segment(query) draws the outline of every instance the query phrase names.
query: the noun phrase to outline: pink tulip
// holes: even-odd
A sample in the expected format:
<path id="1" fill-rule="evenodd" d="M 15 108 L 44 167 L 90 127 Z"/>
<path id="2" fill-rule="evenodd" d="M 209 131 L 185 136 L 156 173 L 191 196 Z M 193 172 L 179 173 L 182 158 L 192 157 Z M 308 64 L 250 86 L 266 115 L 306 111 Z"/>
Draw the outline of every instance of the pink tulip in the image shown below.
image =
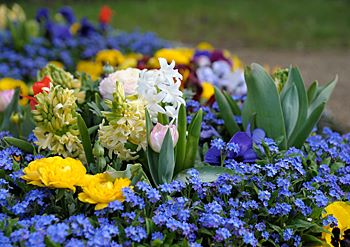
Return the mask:
<path id="1" fill-rule="evenodd" d="M 163 142 L 164 139 L 168 129 L 170 129 L 170 133 L 172 137 L 173 145 L 174 147 L 177 143 L 179 135 L 176 126 L 172 124 L 173 125 L 163 125 L 159 123 L 157 123 L 155 127 L 152 130 L 150 134 L 150 138 L 149 143 L 151 147 L 155 152 L 159 153 L 161 149 Z"/>
<path id="2" fill-rule="evenodd" d="M 10 103 L 13 97 L 15 91 L 13 90 L 6 90 L 4 91 L 0 91 L 0 112 L 3 112 L 7 107 Z"/>

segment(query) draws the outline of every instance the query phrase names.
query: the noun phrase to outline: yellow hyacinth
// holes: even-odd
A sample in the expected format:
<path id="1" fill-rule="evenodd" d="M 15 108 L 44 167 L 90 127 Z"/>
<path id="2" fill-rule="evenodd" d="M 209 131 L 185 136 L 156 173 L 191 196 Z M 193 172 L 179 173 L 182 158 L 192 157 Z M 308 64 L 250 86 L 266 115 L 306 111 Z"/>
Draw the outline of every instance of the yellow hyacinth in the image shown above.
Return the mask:
<path id="1" fill-rule="evenodd" d="M 350 229 L 350 203 L 348 202 L 337 201 L 332 203 L 325 208 L 326 213 L 322 215 L 325 217 L 328 215 L 332 215 L 337 219 L 338 223 L 337 227 L 339 228 L 341 238 L 343 235 L 344 231 Z M 331 245 L 331 234 L 323 232 L 322 234 L 322 238 L 326 240 L 327 244 Z M 332 230 L 331 226 L 327 226 L 324 228 L 330 232 L 332 232 Z"/>
<path id="2" fill-rule="evenodd" d="M 40 72 L 40 78 L 44 78 L 46 76 L 50 78 L 50 80 L 54 86 L 59 85 L 65 88 L 72 89 L 76 89 L 78 92 L 81 86 L 81 81 L 75 78 L 74 78 L 72 74 L 57 66 L 52 63 L 48 63 Z"/>
<path id="3" fill-rule="evenodd" d="M 83 164 L 78 160 L 71 158 L 62 158 L 58 156 L 53 157 L 45 158 L 35 160 L 29 163 L 27 167 L 23 169 L 24 174 L 21 178 L 25 180 L 30 184 L 42 187 L 69 189 L 75 192 L 76 188 L 74 187 L 81 184 L 86 173 L 86 170 Z"/>
<path id="4" fill-rule="evenodd" d="M 0 81 L 0 91 L 9 90 L 16 89 L 14 88 L 19 88 L 20 90 L 20 94 L 23 96 L 28 96 L 29 90 L 28 86 L 23 81 L 14 79 L 12 78 L 2 78 Z M 21 97 L 23 98 L 19 101 L 21 105 L 26 105 L 28 101 L 28 99 L 24 97 Z"/>
<path id="5" fill-rule="evenodd" d="M 124 56 L 120 51 L 116 50 L 100 50 L 96 55 L 96 59 L 95 59 L 97 63 L 106 64 L 108 64 L 112 66 L 116 66 L 124 61 Z"/>
<path id="6" fill-rule="evenodd" d="M 79 193 L 78 198 L 80 201 L 91 204 L 96 204 L 95 210 L 100 210 L 107 207 L 109 203 L 116 200 L 120 201 L 124 201 L 124 197 L 123 194 L 122 189 L 130 186 L 131 181 L 127 178 L 117 178 L 114 182 L 110 180 L 109 176 L 104 173 L 93 175 L 86 175 L 85 178 L 84 185 L 82 185 L 83 192 Z"/>
<path id="7" fill-rule="evenodd" d="M 111 112 L 103 112 L 103 114 L 108 121 L 108 125 L 100 124 L 99 136 L 99 140 L 102 146 L 103 146 L 109 150 L 109 155 L 111 158 L 113 153 L 117 155 L 120 160 L 133 160 L 138 158 L 137 153 L 139 151 L 146 148 L 145 107 L 144 102 L 139 99 L 127 99 L 125 96 L 122 84 L 118 82 L 116 91 L 113 95 L 114 97 L 113 101 L 106 100 L 106 104 L 111 108 Z M 130 142 L 136 146 L 135 150 L 130 149 Z"/>
<path id="8" fill-rule="evenodd" d="M 41 148 L 48 149 L 53 153 L 62 155 L 65 157 L 79 157 L 79 159 L 84 161 L 85 157 L 82 144 L 79 138 L 79 131 L 77 121 L 77 106 L 76 102 L 77 98 L 74 94 L 75 91 L 60 87 L 59 85 L 54 87 L 52 85 L 49 92 L 43 92 L 36 95 L 35 97 L 38 103 L 35 107 L 37 107 L 32 111 L 36 126 L 33 132 L 37 138 L 36 144 Z"/>

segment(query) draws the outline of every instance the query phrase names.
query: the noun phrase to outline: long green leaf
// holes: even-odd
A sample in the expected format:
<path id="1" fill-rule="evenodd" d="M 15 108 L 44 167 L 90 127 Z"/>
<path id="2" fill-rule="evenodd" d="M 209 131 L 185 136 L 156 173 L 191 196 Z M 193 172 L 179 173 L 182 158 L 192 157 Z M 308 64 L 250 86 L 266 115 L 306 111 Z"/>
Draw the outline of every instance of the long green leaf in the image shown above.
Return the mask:
<path id="1" fill-rule="evenodd" d="M 170 183 L 173 177 L 175 165 L 174 154 L 174 149 L 173 142 L 171 134 L 170 129 L 168 129 L 164 139 L 162 145 L 159 156 L 158 165 L 158 173 L 159 183 L 161 184 L 166 183 Z"/>
<path id="2" fill-rule="evenodd" d="M 184 162 L 186 151 L 186 139 L 187 123 L 186 110 L 185 105 L 182 104 L 180 107 L 178 117 L 178 122 L 177 127 L 179 135 L 178 141 L 176 147 L 176 159 L 175 170 L 175 174 L 179 172 L 184 169 Z"/>
<path id="3" fill-rule="evenodd" d="M 325 103 L 322 103 L 311 113 L 307 120 L 297 133 L 297 135 L 293 136 L 289 141 L 289 146 L 293 146 L 299 148 L 301 148 L 303 144 L 312 131 L 316 124 L 320 118 L 323 111 L 325 107 Z"/>
<path id="4" fill-rule="evenodd" d="M 148 144 L 146 152 L 148 170 L 150 171 L 151 177 L 155 185 L 158 185 L 159 183 L 158 175 L 157 171 L 158 163 L 158 154 L 153 151 Z M 147 143 L 149 142 L 150 134 L 151 131 L 153 127 L 152 121 L 149 114 L 147 110 L 146 111 L 146 133 Z"/>
<path id="5" fill-rule="evenodd" d="M 289 138 L 291 135 L 296 125 L 298 119 L 299 109 L 298 93 L 295 85 L 294 85 L 288 89 L 281 100 L 283 114 L 285 123 L 286 131 L 287 138 Z"/>
<path id="6" fill-rule="evenodd" d="M 224 95 L 227 101 L 230 106 L 231 110 L 234 115 L 239 116 L 241 115 L 241 111 L 238 105 L 237 106 L 237 102 L 233 100 L 233 98 L 225 91 L 223 91 L 223 95 Z"/>
<path id="7" fill-rule="evenodd" d="M 289 136 L 292 138 L 293 136 L 297 134 L 300 129 L 304 124 L 306 120 L 308 113 L 308 97 L 306 92 L 305 85 L 300 73 L 299 69 L 295 67 L 291 67 L 289 70 L 288 78 L 286 84 L 281 93 L 282 98 L 288 89 L 294 85 L 296 86 L 298 94 L 299 107 L 298 112 L 298 118 L 293 131 Z"/>
<path id="8" fill-rule="evenodd" d="M 17 147 L 27 153 L 34 153 L 34 146 L 30 143 L 21 139 L 16 138 L 12 137 L 4 137 L 3 139 L 9 144 L 13 146 Z"/>
<path id="9" fill-rule="evenodd" d="M 334 89 L 336 85 L 338 80 L 338 76 L 336 76 L 336 78 L 332 81 L 327 84 L 321 89 L 316 97 L 309 107 L 308 112 L 310 114 L 320 105 L 327 102 L 329 100 L 330 96 Z"/>
<path id="10" fill-rule="evenodd" d="M 285 139 L 281 143 L 281 148 L 286 148 L 286 133 L 282 109 L 278 91 L 273 80 L 263 67 L 257 64 L 252 64 L 251 67 L 247 67 L 245 70 L 245 78 L 248 90 L 247 98 L 243 106 L 242 113 L 242 118 L 245 128 L 256 112 L 256 127 L 264 129 L 267 136 L 276 140 L 279 138 Z"/>
<path id="11" fill-rule="evenodd" d="M 84 150 L 87 162 L 90 164 L 94 163 L 94 157 L 93 155 L 91 142 L 88 130 L 84 120 L 79 113 L 77 116 L 78 122 L 78 126 L 82 143 Z"/>
<path id="12" fill-rule="evenodd" d="M 184 162 L 183 169 L 186 169 L 194 166 L 194 163 L 196 158 L 200 136 L 201 127 L 202 123 L 202 115 L 203 117 L 202 109 L 200 109 L 196 114 L 192 120 L 188 128 L 188 134 L 186 146 L 186 153 Z"/>
<path id="13" fill-rule="evenodd" d="M 236 132 L 240 131 L 240 129 L 234 118 L 234 115 L 232 111 L 231 112 L 231 107 L 224 95 L 216 86 L 215 89 L 215 98 L 220 110 L 220 115 L 224 121 L 224 124 L 227 130 L 230 134 L 232 137 Z"/>
<path id="14" fill-rule="evenodd" d="M 308 89 L 307 93 L 308 97 L 308 101 L 309 105 L 312 103 L 315 98 L 317 94 L 318 85 L 318 81 L 314 81 L 310 86 Z"/>

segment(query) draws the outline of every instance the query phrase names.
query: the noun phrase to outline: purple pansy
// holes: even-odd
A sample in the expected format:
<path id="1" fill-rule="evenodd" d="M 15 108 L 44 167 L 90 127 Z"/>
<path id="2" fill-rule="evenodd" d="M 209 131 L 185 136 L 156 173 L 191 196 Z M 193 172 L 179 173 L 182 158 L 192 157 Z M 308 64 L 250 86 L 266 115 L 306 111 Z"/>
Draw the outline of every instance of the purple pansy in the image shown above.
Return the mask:
<path id="1" fill-rule="evenodd" d="M 259 143 L 263 140 L 265 136 L 265 132 L 261 129 L 256 129 L 251 133 L 248 125 L 247 132 L 237 132 L 231 139 L 228 143 L 233 143 L 237 144 L 239 148 L 235 150 L 227 150 L 226 155 L 227 159 L 234 159 L 238 161 L 247 162 L 253 162 L 257 159 L 257 155 L 253 148 L 253 143 Z M 226 150 L 221 150 L 216 146 L 212 145 L 206 154 L 204 161 L 210 164 L 215 165 L 221 165 L 221 154 Z"/>

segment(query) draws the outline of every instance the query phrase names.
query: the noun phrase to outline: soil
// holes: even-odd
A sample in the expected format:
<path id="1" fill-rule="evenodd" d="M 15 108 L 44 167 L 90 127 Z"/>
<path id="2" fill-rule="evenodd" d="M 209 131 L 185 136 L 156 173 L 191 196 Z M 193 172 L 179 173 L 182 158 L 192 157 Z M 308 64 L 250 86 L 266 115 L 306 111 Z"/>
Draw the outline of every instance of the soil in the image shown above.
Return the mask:
<path id="1" fill-rule="evenodd" d="M 319 84 L 322 85 L 334 79 L 337 74 L 338 76 L 338 82 L 329 102 L 328 103 L 326 110 L 327 119 L 335 123 L 335 127 L 339 130 L 350 132 L 350 51 L 316 51 L 312 52 L 290 51 L 268 51 L 239 49 L 236 54 L 247 64 L 254 62 L 264 65 L 269 65 L 271 69 L 273 66 L 289 67 L 290 64 L 298 66 L 303 76 L 304 80 L 308 85 L 315 80 L 318 80 Z"/>

